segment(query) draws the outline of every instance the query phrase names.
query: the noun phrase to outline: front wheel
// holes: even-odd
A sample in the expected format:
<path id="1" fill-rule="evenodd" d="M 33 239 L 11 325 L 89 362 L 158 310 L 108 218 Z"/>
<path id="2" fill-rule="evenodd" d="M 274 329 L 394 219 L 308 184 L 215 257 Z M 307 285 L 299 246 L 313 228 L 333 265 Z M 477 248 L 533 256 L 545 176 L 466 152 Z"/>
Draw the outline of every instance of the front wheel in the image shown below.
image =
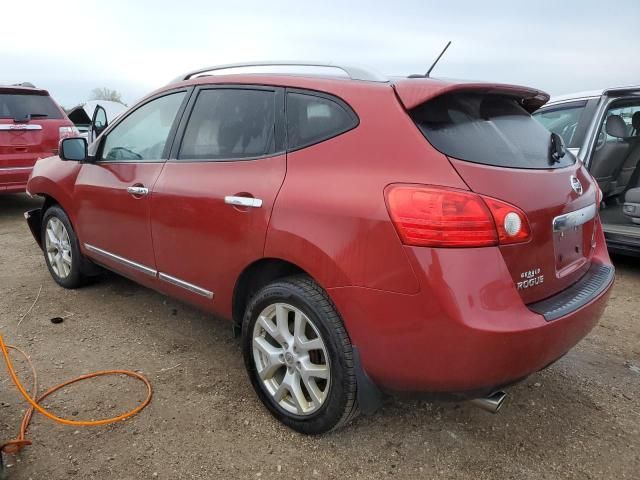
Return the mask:
<path id="1" fill-rule="evenodd" d="M 250 301 L 244 317 L 242 339 L 245 364 L 252 384 L 259 397 L 272 414 L 287 426 L 301 433 L 310 434 L 321 434 L 340 427 L 357 415 L 356 386 L 352 346 L 343 324 L 334 306 L 324 290 L 307 276 L 296 276 L 279 280 L 264 287 Z"/>
<path id="2" fill-rule="evenodd" d="M 77 288 L 86 282 L 82 270 L 82 264 L 83 258 L 79 248 L 79 244 L 68 217 L 64 211 L 57 205 L 46 210 L 42 224 L 42 233 L 44 256 L 49 271 L 54 280 L 63 287 L 70 289 Z"/>

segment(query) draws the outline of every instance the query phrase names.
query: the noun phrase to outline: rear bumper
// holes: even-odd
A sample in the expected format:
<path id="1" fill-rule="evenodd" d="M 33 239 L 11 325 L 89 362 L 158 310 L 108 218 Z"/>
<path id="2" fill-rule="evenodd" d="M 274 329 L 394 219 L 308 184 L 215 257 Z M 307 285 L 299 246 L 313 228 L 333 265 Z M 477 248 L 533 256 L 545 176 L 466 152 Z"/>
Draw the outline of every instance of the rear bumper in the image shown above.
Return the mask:
<path id="1" fill-rule="evenodd" d="M 613 281 L 613 270 L 605 248 L 602 244 L 592 264 L 603 267 L 610 273 L 602 277 L 602 283 L 585 298 L 577 283 L 575 296 L 563 300 L 565 304 L 572 304 L 565 314 L 550 321 L 524 304 L 516 290 L 499 251 L 493 248 L 471 249 L 409 249 L 419 267 L 422 288 L 420 294 L 408 295 L 356 287 L 335 288 L 328 291 L 343 316 L 352 341 L 358 348 L 363 368 L 377 386 L 386 391 L 462 396 L 478 396 L 522 379 L 554 362 L 566 353 L 591 331 L 603 312 Z"/>
<path id="2" fill-rule="evenodd" d="M 34 166 L 30 166 L 28 167 L 0 167 L 0 194 L 5 193 L 18 193 L 25 192 L 28 179 Z"/>

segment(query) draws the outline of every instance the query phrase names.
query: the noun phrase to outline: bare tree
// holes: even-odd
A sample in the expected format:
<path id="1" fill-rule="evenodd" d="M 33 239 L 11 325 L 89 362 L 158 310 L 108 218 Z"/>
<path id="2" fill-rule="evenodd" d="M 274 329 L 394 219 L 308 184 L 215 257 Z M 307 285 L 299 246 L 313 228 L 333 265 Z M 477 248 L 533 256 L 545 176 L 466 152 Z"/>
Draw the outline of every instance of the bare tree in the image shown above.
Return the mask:
<path id="1" fill-rule="evenodd" d="M 104 87 L 100 88 L 94 88 L 91 93 L 90 100 L 103 100 L 117 102 L 125 105 L 122 100 L 121 95 L 118 91 L 114 90 Z"/>

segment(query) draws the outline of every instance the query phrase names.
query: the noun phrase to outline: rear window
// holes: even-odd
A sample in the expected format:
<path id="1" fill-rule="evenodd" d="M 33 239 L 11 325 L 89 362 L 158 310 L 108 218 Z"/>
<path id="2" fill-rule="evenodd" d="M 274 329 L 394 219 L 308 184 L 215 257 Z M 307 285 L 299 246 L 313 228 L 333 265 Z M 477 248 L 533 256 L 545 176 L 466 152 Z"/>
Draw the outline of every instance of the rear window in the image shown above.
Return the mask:
<path id="1" fill-rule="evenodd" d="M 62 114 L 50 96 L 45 95 L 14 93 L 0 93 L 0 118 L 9 118 L 19 120 L 23 120 L 28 114 L 35 118 L 42 118 L 59 119 L 63 118 Z"/>
<path id="2" fill-rule="evenodd" d="M 443 95 L 425 103 L 410 112 L 411 117 L 429 142 L 438 150 L 446 155 L 457 159 L 494 166 L 529 169 L 544 169 L 564 167 L 575 163 L 575 158 L 568 150 L 559 162 L 552 162 L 550 152 L 550 132 L 539 123 L 518 103 L 517 99 L 501 95 L 473 93 L 457 93 Z"/>
<path id="3" fill-rule="evenodd" d="M 357 117 L 346 105 L 325 97 L 317 95 L 289 92 L 287 96 L 287 133 L 289 151 L 309 146 L 334 137 L 354 128 L 358 123 Z"/>

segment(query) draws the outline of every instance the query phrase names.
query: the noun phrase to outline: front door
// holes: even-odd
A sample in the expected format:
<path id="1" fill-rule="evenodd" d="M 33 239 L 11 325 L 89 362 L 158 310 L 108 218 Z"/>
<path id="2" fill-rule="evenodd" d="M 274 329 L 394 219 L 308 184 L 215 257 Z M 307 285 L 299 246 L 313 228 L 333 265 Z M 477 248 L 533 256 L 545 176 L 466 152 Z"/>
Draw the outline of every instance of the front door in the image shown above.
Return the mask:
<path id="1" fill-rule="evenodd" d="M 76 181 L 75 199 L 78 234 L 83 252 L 103 264 L 138 280 L 148 279 L 156 276 L 156 272 L 150 232 L 150 199 L 157 179 L 164 165 L 178 120 L 178 113 L 185 100 L 187 91 L 182 90 L 152 99 L 129 114 L 101 138 L 94 161 L 83 165 Z"/>
<path id="2" fill-rule="evenodd" d="M 234 284 L 242 270 L 254 260 L 262 257 L 268 223 L 277 193 L 284 179 L 286 168 L 283 128 L 284 103 L 282 90 L 276 87 L 204 87 L 195 92 L 180 127 L 172 153 L 155 186 L 152 201 L 152 226 L 154 250 L 161 287 L 168 292 L 228 316 Z"/>

